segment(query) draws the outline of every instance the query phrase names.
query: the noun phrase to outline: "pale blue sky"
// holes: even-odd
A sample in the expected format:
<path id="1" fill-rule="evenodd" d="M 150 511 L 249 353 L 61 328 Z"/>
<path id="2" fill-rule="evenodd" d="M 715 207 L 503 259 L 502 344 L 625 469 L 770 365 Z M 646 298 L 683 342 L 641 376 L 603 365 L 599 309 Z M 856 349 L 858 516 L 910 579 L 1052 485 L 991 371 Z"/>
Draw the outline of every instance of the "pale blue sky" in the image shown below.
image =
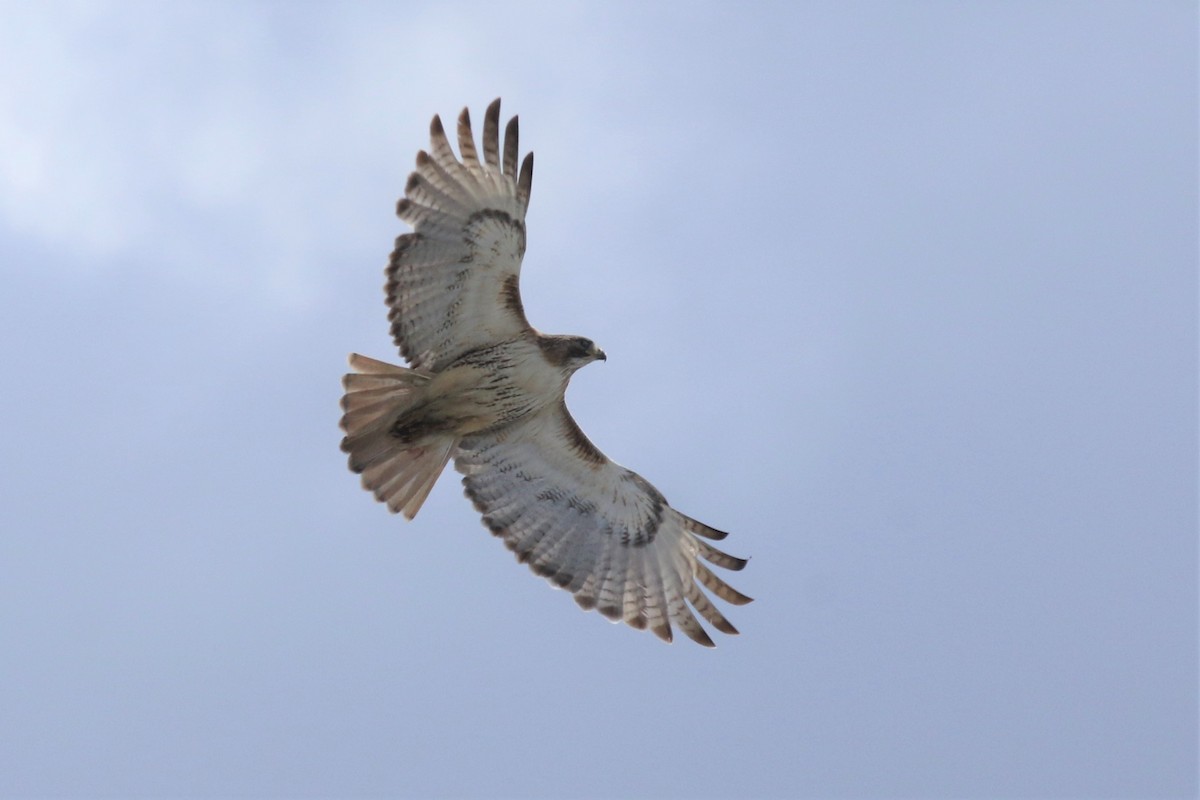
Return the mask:
<path id="1" fill-rule="evenodd" d="M 5 4 L 0 3 L 0 403 L 8 422 L 0 449 L 0 795 L 550 797 L 1184 797 L 1197 793 L 1197 4 L 1182 2 L 606 4 Z M 339 383 L 350 350 L 394 361 L 382 300 L 382 266 L 402 225 L 391 213 L 433 114 L 483 109 L 495 95 L 522 120 L 522 146 L 537 151 L 523 287 L 527 312 L 539 329 L 592 336 L 610 358 L 578 374 L 567 399 L 584 429 L 607 454 L 647 476 L 680 510 L 730 532 L 727 550 L 754 559 L 734 583 L 758 601 L 728 614 L 744 633 L 709 651 L 612 626 L 525 570 L 480 524 L 453 474 L 443 477 L 417 521 L 405 525 L 361 490 L 338 449 Z"/>

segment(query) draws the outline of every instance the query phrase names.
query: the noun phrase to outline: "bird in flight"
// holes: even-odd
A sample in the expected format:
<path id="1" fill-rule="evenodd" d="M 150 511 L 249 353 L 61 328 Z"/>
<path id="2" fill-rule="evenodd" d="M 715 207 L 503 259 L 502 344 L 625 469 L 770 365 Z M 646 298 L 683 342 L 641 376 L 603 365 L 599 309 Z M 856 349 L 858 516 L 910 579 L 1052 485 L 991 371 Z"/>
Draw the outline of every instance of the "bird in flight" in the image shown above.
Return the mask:
<path id="1" fill-rule="evenodd" d="M 481 155 L 477 150 L 467 108 L 458 117 L 456 157 L 438 115 L 431 121 L 431 152 L 419 151 L 396 214 L 414 229 L 398 238 L 386 272 L 386 298 L 393 337 L 409 367 L 404 368 L 353 353 L 343 383 L 342 450 L 349 454 L 349 465 L 378 500 L 412 520 L 451 458 L 485 526 L 537 574 L 571 593 L 580 606 L 671 641 L 673 628 L 706 647 L 714 644 L 693 611 L 722 633 L 738 632 L 700 588 L 735 606 L 751 602 L 706 565 L 741 571 L 747 560 L 728 555 L 709 543 L 727 535 L 674 510 L 649 481 L 608 459 L 583 433 L 565 406 L 565 390 L 574 371 L 607 356 L 593 341 L 581 336 L 543 334 L 528 324 L 519 289 L 519 273 L 526 246 L 525 217 L 532 187 L 533 153 L 526 154 L 518 169 L 518 120 L 514 116 L 506 126 L 501 149 L 499 98 L 485 110 Z"/>

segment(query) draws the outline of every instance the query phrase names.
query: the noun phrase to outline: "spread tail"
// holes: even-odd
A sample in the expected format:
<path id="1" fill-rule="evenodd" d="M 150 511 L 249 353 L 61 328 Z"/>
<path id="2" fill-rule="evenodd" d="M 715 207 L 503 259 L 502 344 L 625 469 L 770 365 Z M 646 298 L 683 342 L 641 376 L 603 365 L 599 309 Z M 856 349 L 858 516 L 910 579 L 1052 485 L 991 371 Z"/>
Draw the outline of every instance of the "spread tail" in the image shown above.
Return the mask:
<path id="1" fill-rule="evenodd" d="M 344 376 L 343 384 L 346 391 L 341 402 L 344 413 L 340 424 L 346 434 L 340 447 L 348 454 L 350 470 L 362 475 L 363 486 L 370 491 L 394 513 L 399 511 L 410 520 L 416 515 L 454 451 L 457 441 L 454 436 L 436 435 L 416 441 L 403 440 L 392 433 L 395 420 L 424 401 L 425 389 L 431 379 L 428 375 L 352 353 L 349 364 L 355 371 Z"/>

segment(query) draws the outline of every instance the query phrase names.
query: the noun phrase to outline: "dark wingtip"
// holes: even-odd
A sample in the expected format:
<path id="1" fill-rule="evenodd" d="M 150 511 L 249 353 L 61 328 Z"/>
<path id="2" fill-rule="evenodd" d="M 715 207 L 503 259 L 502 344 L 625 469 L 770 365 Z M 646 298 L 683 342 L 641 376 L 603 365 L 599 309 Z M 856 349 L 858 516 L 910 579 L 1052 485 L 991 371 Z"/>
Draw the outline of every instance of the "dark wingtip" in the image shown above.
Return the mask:
<path id="1" fill-rule="evenodd" d="M 503 159 L 503 173 L 511 178 L 515 178 L 519 146 L 519 128 L 518 117 L 514 115 L 506 125 L 504 136 Z"/>
<path id="2" fill-rule="evenodd" d="M 691 532 L 710 540 L 718 541 L 724 539 L 728 536 L 727 532 L 709 526 L 693 518 L 683 515 L 685 528 Z"/>
<path id="3" fill-rule="evenodd" d="M 753 602 L 754 598 L 744 594 L 726 585 L 728 592 L 718 595 L 724 600 L 734 605 L 741 606 Z"/>
<path id="4" fill-rule="evenodd" d="M 622 610 L 620 607 L 608 605 L 597 606 L 597 611 L 606 618 L 613 621 L 619 621 L 622 616 Z"/>
<path id="5" fill-rule="evenodd" d="M 524 158 L 521 165 L 517 182 L 517 192 L 519 201 L 524 209 L 528 207 L 531 191 L 534 161 L 534 155 L 531 150 Z"/>
<path id="6" fill-rule="evenodd" d="M 714 623 L 714 627 L 723 633 L 730 635 L 739 635 L 740 632 L 730 623 L 725 619 L 723 618 L 719 621 Z"/>

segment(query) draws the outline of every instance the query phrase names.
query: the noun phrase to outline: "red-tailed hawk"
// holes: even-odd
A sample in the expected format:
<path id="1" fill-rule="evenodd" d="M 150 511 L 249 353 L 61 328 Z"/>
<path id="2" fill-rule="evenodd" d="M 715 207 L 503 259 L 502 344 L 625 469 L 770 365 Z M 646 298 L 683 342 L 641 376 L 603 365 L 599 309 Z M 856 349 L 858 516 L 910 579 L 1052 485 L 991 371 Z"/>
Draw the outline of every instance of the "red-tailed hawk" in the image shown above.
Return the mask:
<path id="1" fill-rule="evenodd" d="M 607 459 L 584 435 L 566 408 L 563 395 L 574 371 L 606 356 L 589 338 L 541 334 L 527 323 L 519 291 L 519 272 L 526 245 L 525 215 L 531 190 L 533 155 L 527 153 L 518 170 L 518 118 L 509 121 L 500 150 L 498 98 L 485 111 L 481 161 L 466 108 L 458 118 L 457 135 L 461 160 L 455 156 L 438 116 L 431 121 L 431 154 L 420 150 L 396 213 L 415 230 L 398 238 L 387 270 L 386 295 L 392 334 L 410 368 L 398 367 L 355 354 L 349 358 L 353 372 L 344 377 L 342 448 L 364 486 L 391 509 L 413 519 L 451 457 L 484 524 L 536 573 L 572 593 L 579 605 L 671 641 L 673 626 L 701 645 L 714 645 L 688 605 L 723 633 L 738 633 L 699 587 L 737 606 L 751 601 L 714 574 L 704 562 L 737 571 L 747 563 L 708 544 L 727 535 L 679 513 L 641 476 Z"/>

